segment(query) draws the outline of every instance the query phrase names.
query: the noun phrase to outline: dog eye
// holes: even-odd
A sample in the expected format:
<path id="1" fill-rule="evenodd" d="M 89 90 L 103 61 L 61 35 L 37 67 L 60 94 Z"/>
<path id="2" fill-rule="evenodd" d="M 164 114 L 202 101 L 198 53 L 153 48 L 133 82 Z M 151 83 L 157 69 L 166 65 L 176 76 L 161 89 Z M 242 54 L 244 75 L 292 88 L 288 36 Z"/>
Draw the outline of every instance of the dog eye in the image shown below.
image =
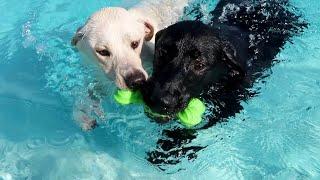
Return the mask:
<path id="1" fill-rule="evenodd" d="M 131 46 L 134 50 L 135 49 L 139 46 L 139 41 L 134 41 L 132 43 L 131 41 Z"/>
<path id="2" fill-rule="evenodd" d="M 104 49 L 105 50 L 96 50 L 96 52 L 102 56 L 110 56 L 111 54 L 108 50 Z"/>

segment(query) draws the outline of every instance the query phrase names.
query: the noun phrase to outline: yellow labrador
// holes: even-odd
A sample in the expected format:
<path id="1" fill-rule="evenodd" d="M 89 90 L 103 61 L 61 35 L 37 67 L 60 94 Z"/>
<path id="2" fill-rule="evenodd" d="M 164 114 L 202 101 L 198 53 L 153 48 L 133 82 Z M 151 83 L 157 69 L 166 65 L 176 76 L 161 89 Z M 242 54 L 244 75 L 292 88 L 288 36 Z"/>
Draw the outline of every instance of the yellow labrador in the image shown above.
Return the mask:
<path id="1" fill-rule="evenodd" d="M 93 14 L 82 27 L 79 28 L 72 39 L 72 45 L 76 47 L 85 57 L 100 66 L 105 74 L 112 80 L 113 80 L 118 88 L 123 89 L 129 88 L 133 89 L 138 87 L 147 79 L 148 75 L 143 65 L 142 59 L 153 59 L 155 35 L 157 31 L 162 29 L 178 21 L 182 15 L 185 6 L 187 6 L 188 0 L 146 0 L 140 2 L 138 5 L 128 10 L 120 7 L 112 7 L 104 8 Z M 83 130 L 90 130 L 96 126 L 96 121 L 88 115 L 93 111 L 102 111 L 100 110 L 82 108 L 76 105 L 76 109 L 74 113 L 77 116 L 74 118 L 81 122 Z M 98 104 L 96 107 L 100 107 Z"/>
<path id="2" fill-rule="evenodd" d="M 123 8 L 115 7 L 104 8 L 92 15 L 83 26 L 79 28 L 72 40 L 72 44 L 78 48 L 80 52 L 100 65 L 109 78 L 115 81 L 116 85 L 120 88 L 134 88 L 138 86 L 147 79 L 148 75 L 142 65 L 141 56 L 148 55 L 152 55 L 154 50 L 154 36 L 157 31 L 166 27 L 176 22 L 183 13 L 183 9 L 187 4 L 187 0 L 160 0 L 153 2 L 143 1 L 138 5 L 128 10 Z"/>

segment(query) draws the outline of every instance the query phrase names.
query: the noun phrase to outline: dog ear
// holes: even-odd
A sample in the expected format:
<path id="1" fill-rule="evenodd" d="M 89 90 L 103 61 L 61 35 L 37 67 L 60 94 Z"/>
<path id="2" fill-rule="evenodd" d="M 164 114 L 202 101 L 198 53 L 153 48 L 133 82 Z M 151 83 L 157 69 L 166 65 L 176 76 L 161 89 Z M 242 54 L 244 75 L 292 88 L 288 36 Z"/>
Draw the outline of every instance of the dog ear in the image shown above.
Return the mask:
<path id="1" fill-rule="evenodd" d="M 144 21 L 145 31 L 145 40 L 147 41 L 149 41 L 153 38 L 154 34 L 154 26 L 148 21 Z"/>
<path id="2" fill-rule="evenodd" d="M 166 29 L 161 29 L 163 30 L 158 31 L 155 36 L 155 41 L 156 43 L 161 36 L 165 30 Z"/>
<path id="3" fill-rule="evenodd" d="M 226 64 L 229 69 L 230 67 L 229 75 L 232 77 L 244 77 L 245 73 L 244 72 L 243 66 L 238 62 L 236 60 L 236 52 L 233 47 L 226 43 L 223 43 L 223 47 L 222 49 L 223 53 L 222 58 L 223 60 Z"/>
<path id="4" fill-rule="evenodd" d="M 71 41 L 71 45 L 74 46 L 76 46 L 79 41 L 83 38 L 84 34 L 83 30 L 83 26 L 82 26 L 78 28 L 76 32 Z"/>

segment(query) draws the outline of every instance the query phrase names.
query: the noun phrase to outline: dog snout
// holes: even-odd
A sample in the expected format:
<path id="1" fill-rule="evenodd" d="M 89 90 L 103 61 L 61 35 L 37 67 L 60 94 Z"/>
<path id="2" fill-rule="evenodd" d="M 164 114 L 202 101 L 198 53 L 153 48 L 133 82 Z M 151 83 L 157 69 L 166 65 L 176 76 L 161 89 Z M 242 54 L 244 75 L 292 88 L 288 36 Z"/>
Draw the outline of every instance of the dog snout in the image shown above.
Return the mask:
<path id="1" fill-rule="evenodd" d="M 165 108 L 165 109 L 171 106 L 172 104 L 172 102 L 170 101 L 174 100 L 173 97 L 166 96 L 168 97 L 163 97 L 160 101 L 161 106 Z"/>
<path id="2" fill-rule="evenodd" d="M 162 114 L 169 114 L 174 111 L 175 103 L 174 103 L 175 101 L 173 97 L 168 97 L 170 96 L 164 97 L 154 96 L 154 95 L 150 97 L 149 96 L 147 103 L 148 101 L 147 105 L 155 112 Z"/>
<path id="3" fill-rule="evenodd" d="M 148 81 L 142 88 L 142 92 L 146 105 L 155 112 L 163 114 L 173 114 L 181 110 L 184 106 L 184 98 L 182 98 L 183 94 L 180 89 L 164 88 L 168 86 L 161 86 L 160 83 Z"/>
<path id="4" fill-rule="evenodd" d="M 136 70 L 126 76 L 124 79 L 126 84 L 128 88 L 133 89 L 137 89 L 141 87 L 146 81 L 146 77 L 144 73 L 138 70 Z"/>
<path id="5" fill-rule="evenodd" d="M 169 113 L 174 112 L 177 107 L 178 102 L 178 98 L 170 95 L 166 96 L 165 96 L 159 99 L 159 105 L 157 111 L 164 113 Z"/>
<path id="6" fill-rule="evenodd" d="M 167 96 L 151 96 L 151 107 L 150 107 L 152 110 L 161 114 L 173 114 L 177 112 L 182 108 L 181 103 L 179 100 L 179 97 L 174 96 L 170 95 L 165 95 Z"/>

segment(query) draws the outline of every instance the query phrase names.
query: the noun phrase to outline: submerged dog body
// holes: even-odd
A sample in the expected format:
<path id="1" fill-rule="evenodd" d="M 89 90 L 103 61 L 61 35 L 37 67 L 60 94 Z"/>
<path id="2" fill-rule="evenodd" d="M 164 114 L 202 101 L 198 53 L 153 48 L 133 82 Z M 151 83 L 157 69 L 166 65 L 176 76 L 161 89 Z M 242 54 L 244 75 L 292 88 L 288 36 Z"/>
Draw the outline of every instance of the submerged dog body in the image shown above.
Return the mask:
<path id="1" fill-rule="evenodd" d="M 116 85 L 120 88 L 134 88 L 142 83 L 148 76 L 142 64 L 141 52 L 145 55 L 153 54 L 154 48 L 154 34 L 159 30 L 176 22 L 183 13 L 183 9 L 187 4 L 187 0 L 171 1 L 173 0 L 162 0 L 155 3 L 151 3 L 147 1 L 143 1 L 138 5 L 128 10 L 124 9 L 125 8 L 114 7 L 105 8 L 93 14 L 88 20 L 84 26 L 80 27 L 73 38 L 72 43 L 75 46 L 89 59 L 95 61 L 111 79 L 115 81 Z M 172 16 L 167 16 L 169 12 Z"/>

